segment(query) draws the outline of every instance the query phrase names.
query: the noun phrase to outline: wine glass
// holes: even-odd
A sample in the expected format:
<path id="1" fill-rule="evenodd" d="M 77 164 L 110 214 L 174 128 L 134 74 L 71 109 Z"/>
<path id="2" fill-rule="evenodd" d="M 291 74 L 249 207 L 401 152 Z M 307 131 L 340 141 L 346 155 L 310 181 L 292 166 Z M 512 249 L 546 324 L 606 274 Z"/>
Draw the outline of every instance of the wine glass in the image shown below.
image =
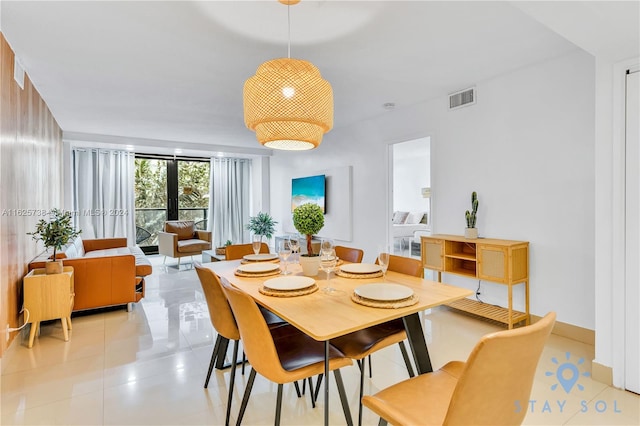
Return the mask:
<path id="1" fill-rule="evenodd" d="M 260 235 L 253 235 L 252 246 L 254 254 L 257 255 L 260 253 L 261 246 L 262 240 L 262 236 Z"/>
<path id="2" fill-rule="evenodd" d="M 290 241 L 286 237 L 278 242 L 278 253 L 283 261 L 284 265 L 284 270 L 282 273 L 283 275 L 287 275 L 291 273 L 287 269 L 288 264 L 287 261 L 291 253 Z"/>
<path id="3" fill-rule="evenodd" d="M 296 235 L 291 235 L 289 238 L 291 251 L 295 259 L 295 253 L 297 253 L 300 249 L 300 239 L 299 235 L 295 234 Z"/>
<path id="4" fill-rule="evenodd" d="M 334 245 L 332 240 L 327 238 L 323 238 L 321 242 L 321 255 L 325 255 L 329 253 L 329 251 L 334 249 Z"/>
<path id="5" fill-rule="evenodd" d="M 383 281 L 386 281 L 386 273 L 389 265 L 390 251 L 390 247 L 385 245 L 379 247 L 378 254 L 378 263 L 380 266 L 382 270 L 383 274 Z"/>
<path id="6" fill-rule="evenodd" d="M 337 292 L 337 289 L 331 287 L 330 277 L 330 273 L 335 269 L 337 263 L 337 259 L 335 254 L 335 250 L 329 249 L 325 251 L 323 250 L 321 254 L 320 265 L 321 269 L 326 272 L 327 276 L 327 285 L 323 289 L 324 292 L 329 294 Z"/>

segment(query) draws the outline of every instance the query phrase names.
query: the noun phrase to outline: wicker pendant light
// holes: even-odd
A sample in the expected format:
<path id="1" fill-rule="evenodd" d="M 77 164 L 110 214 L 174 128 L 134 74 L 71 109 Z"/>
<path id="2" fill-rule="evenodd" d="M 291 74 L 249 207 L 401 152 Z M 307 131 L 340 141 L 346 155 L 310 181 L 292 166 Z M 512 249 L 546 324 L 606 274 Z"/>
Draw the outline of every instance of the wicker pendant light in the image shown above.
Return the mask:
<path id="1" fill-rule="evenodd" d="M 310 62 L 292 58 L 288 57 L 271 60 L 259 66 L 255 74 L 245 82 L 243 94 L 245 123 L 248 128 L 256 132 L 257 141 L 269 148 L 287 150 L 306 150 L 315 148 L 320 145 L 323 135 L 333 127 L 333 93 L 330 84 L 322 78 L 318 69 Z M 289 6 L 298 2 L 294 0 L 278 0 Z"/>

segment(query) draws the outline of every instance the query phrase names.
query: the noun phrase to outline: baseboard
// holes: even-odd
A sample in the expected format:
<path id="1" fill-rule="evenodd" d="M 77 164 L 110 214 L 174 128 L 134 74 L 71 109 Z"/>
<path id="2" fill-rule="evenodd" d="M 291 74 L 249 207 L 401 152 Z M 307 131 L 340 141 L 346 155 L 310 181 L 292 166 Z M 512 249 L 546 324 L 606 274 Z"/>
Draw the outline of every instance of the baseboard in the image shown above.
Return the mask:
<path id="1" fill-rule="evenodd" d="M 613 386 L 612 375 L 612 368 L 601 364 L 593 360 L 592 367 L 591 376 L 593 380 L 603 383 L 609 386 Z"/>
<path id="2" fill-rule="evenodd" d="M 574 340 L 590 345 L 595 346 L 595 331 L 569 324 L 556 321 L 552 333 L 556 335 Z M 531 315 L 531 323 L 538 322 L 542 317 Z"/>

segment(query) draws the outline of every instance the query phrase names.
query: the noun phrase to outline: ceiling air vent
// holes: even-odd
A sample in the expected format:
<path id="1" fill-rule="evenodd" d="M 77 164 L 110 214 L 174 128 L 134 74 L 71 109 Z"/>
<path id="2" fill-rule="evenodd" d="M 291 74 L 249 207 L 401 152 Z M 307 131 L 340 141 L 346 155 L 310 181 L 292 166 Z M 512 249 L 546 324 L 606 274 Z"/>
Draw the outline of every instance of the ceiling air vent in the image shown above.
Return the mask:
<path id="1" fill-rule="evenodd" d="M 466 89 L 450 94 L 449 95 L 449 109 L 451 110 L 466 106 L 472 105 L 476 103 L 476 91 L 475 86 L 471 88 Z"/>

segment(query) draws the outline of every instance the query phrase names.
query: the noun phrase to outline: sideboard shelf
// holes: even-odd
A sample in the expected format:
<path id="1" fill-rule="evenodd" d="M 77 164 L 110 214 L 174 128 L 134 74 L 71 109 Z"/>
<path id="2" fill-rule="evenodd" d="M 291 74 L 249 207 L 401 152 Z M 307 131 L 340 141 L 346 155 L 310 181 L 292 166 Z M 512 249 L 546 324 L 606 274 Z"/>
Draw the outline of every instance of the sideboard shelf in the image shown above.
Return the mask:
<path id="1" fill-rule="evenodd" d="M 463 299 L 449 304 L 452 308 L 507 324 L 510 329 L 516 324 L 523 321 L 528 325 L 530 320 L 529 305 L 528 248 L 529 242 L 498 239 L 467 239 L 462 236 L 437 234 L 421 237 L 421 255 L 424 268 L 430 269 L 438 272 L 438 281 L 442 281 L 442 273 L 454 274 L 470 278 L 484 280 L 508 286 L 508 294 L 507 307 L 497 306 L 469 299 Z M 512 286 L 523 283 L 525 287 L 525 313 L 513 310 Z"/>

